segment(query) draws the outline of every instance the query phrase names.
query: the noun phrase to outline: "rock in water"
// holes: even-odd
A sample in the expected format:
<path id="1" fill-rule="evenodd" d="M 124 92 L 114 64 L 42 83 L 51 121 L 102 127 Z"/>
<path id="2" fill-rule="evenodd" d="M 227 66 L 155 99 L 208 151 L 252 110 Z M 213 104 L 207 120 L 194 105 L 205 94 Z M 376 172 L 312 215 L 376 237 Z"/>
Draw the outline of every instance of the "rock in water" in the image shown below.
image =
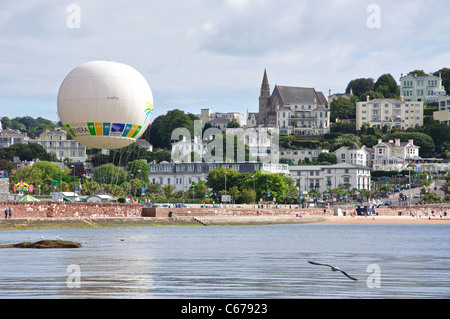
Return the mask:
<path id="1" fill-rule="evenodd" d="M 42 240 L 33 243 L 29 242 L 24 242 L 15 244 L 7 245 L 0 245 L 0 248 L 41 248 L 39 249 L 46 248 L 78 248 L 83 247 L 79 243 L 71 241 L 53 240 Z"/>

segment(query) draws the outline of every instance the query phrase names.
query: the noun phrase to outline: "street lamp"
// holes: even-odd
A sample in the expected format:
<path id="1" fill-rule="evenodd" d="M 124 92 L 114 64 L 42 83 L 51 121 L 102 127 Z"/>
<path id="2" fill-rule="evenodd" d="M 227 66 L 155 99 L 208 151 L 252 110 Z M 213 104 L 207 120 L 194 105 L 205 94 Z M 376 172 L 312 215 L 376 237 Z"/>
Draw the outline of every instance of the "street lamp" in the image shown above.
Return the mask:
<path id="1" fill-rule="evenodd" d="M 138 184 L 141 186 L 140 197 L 140 202 L 142 202 L 142 184 L 140 183 Z M 141 170 L 138 170 L 138 171 L 140 174 L 140 179 L 142 182 L 142 177 Z"/>
<path id="2" fill-rule="evenodd" d="M 74 189 L 73 200 L 75 203 L 75 166 L 73 165 L 71 165 L 71 167 L 73 171 L 73 176 L 74 178 L 73 177 Z"/>
<path id="3" fill-rule="evenodd" d="M 254 178 L 253 179 L 254 193 L 254 206 L 255 204 L 254 208 L 256 208 L 256 195 L 255 182 L 256 176 L 254 175 L 250 177 Z"/>
<path id="4" fill-rule="evenodd" d="M 227 173 L 229 172 L 225 171 L 225 195 L 227 195 L 227 190 L 226 186 L 227 178 Z M 226 201 L 225 204 L 226 206 Z"/>

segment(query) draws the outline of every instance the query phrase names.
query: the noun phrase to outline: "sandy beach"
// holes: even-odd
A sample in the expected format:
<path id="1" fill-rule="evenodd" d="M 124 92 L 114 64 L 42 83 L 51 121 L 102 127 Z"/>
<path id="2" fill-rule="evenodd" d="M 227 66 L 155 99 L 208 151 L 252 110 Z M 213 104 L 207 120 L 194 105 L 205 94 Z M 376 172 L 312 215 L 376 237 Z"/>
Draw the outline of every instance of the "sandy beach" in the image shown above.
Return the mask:
<path id="1" fill-rule="evenodd" d="M 400 216 L 353 216 L 355 217 L 347 216 L 328 216 L 320 223 L 331 224 L 422 224 L 420 225 L 429 224 L 445 224 L 450 225 L 450 220 L 448 217 L 444 218 L 436 217 L 422 217 Z"/>

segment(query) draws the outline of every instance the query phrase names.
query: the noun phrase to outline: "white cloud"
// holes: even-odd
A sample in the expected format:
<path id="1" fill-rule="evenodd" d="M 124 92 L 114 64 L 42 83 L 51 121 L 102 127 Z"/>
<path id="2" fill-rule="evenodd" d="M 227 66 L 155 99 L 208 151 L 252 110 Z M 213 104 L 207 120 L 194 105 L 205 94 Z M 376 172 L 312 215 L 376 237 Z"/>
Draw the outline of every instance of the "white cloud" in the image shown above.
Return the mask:
<path id="1" fill-rule="evenodd" d="M 81 9 L 81 29 L 70 29 L 66 27 L 67 3 L 55 0 L 21 1 L 4 0 L 0 5 L 0 109 L 6 115 L 9 108 L 22 109 L 25 115 L 36 108 L 46 111 L 56 107 L 56 94 L 62 80 L 71 69 L 86 61 L 102 59 L 115 60 L 129 64 L 143 73 L 152 87 L 156 103 L 155 114 L 169 108 L 186 108 L 197 114 L 202 107 L 211 107 L 218 111 L 233 108 L 256 110 L 263 69 L 267 67 L 271 84 L 312 86 L 324 91 L 342 91 L 353 77 L 377 77 L 384 73 L 391 73 L 396 78 L 401 74 L 418 68 L 430 72 L 449 65 L 450 39 L 450 20 L 446 18 L 450 9 L 450 2 L 445 0 L 397 0 L 324 0 L 318 1 L 296 0 L 177 0 L 158 1 L 76 0 Z M 368 29 L 366 22 L 368 15 L 366 8 L 373 2 L 381 7 L 381 29 Z M 42 107 L 42 100 L 48 101 L 49 108 Z"/>

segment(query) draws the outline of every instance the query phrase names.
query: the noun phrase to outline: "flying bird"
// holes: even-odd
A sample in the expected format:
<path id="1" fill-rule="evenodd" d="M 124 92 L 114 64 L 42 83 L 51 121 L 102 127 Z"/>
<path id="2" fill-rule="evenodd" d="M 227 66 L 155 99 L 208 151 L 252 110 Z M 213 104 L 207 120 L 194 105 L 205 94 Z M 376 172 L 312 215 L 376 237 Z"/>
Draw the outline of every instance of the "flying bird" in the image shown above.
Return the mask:
<path id="1" fill-rule="evenodd" d="M 355 281 L 359 279 L 357 279 L 349 275 L 345 272 L 338 268 L 338 267 L 326 264 L 319 263 L 311 261 L 307 261 L 311 264 L 316 265 L 326 266 L 330 267 L 332 271 L 339 271 L 347 277 Z"/>

